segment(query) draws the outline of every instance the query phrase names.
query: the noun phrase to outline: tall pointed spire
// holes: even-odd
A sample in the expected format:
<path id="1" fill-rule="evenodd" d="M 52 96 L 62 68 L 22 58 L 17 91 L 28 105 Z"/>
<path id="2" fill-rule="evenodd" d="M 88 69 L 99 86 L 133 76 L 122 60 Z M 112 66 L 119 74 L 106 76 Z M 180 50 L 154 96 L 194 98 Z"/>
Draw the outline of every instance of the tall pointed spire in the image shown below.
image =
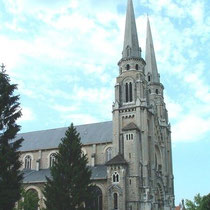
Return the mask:
<path id="1" fill-rule="evenodd" d="M 153 42 L 152 35 L 151 31 L 149 18 L 147 16 L 147 30 L 146 47 L 146 54 L 145 58 L 146 64 L 145 71 L 146 75 L 150 74 L 150 81 L 153 82 L 159 83 L 160 81 L 159 75 L 158 73 L 156 60 L 155 55 L 154 47 Z"/>
<path id="2" fill-rule="evenodd" d="M 124 44 L 122 56 L 124 58 L 134 57 L 139 58 L 141 55 L 141 51 L 139 47 L 137 32 L 136 26 L 135 17 L 132 0 L 128 0 L 127 9 L 126 20 L 125 33 L 124 40 Z"/>

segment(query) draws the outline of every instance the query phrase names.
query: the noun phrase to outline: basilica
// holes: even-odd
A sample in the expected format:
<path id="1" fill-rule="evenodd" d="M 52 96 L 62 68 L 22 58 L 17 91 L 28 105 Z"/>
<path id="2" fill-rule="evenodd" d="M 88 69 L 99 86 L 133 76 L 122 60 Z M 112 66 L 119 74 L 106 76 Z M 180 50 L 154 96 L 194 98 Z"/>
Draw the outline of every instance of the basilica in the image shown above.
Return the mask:
<path id="1" fill-rule="evenodd" d="M 94 210 L 170 210 L 174 209 L 174 181 L 172 163 L 171 136 L 171 129 L 168 119 L 168 115 L 164 99 L 164 87 L 160 80 L 160 76 L 158 72 L 149 18 L 147 17 L 147 30 L 145 58 L 142 57 L 138 39 L 133 4 L 132 0 L 128 0 L 127 7 L 123 50 L 122 55 L 118 63 L 119 72 L 114 89 L 114 93 L 115 97 L 112 109 L 112 121 L 81 125 L 75 127 L 80 134 L 83 153 L 87 155 L 88 160 L 88 164 L 92 171 L 91 181 L 95 184 L 98 196 L 96 200 L 96 206 Z M 65 136 L 66 127 L 18 134 L 17 139 L 23 136 L 24 140 L 21 149 L 21 160 L 23 164 L 21 169 L 24 173 L 23 185 L 26 191 L 31 190 L 35 191 L 39 198 L 39 202 L 40 210 L 44 205 L 44 200 L 42 190 L 47 177 L 50 177 L 50 168 L 55 160 L 53 154 L 57 152 L 61 138 Z"/>

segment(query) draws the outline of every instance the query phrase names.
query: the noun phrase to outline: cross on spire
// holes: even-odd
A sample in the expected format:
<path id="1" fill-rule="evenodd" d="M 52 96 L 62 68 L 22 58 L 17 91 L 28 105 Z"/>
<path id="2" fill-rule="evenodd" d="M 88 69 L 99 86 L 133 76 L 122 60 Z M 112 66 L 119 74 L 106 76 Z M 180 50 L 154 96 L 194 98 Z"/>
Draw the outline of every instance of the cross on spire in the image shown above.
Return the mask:
<path id="1" fill-rule="evenodd" d="M 3 62 L 0 67 L 2 72 L 4 73 L 6 71 L 5 68 L 6 67 Z"/>

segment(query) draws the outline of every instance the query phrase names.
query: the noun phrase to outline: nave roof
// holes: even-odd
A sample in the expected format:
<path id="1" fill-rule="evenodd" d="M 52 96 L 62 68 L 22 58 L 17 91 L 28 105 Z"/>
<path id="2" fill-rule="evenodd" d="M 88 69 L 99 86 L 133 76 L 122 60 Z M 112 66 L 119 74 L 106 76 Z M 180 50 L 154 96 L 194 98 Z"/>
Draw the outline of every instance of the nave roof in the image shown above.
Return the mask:
<path id="1" fill-rule="evenodd" d="M 31 183 L 45 183 L 47 181 L 46 178 L 46 177 L 51 178 L 51 175 L 49 167 L 48 169 L 41 169 L 37 171 L 38 170 L 23 170 L 23 182 L 24 184 Z M 91 176 L 91 180 L 97 180 L 106 179 L 107 177 L 107 167 L 104 165 L 97 165 L 93 167 L 91 165 L 90 168 L 92 173 Z"/>
<path id="2" fill-rule="evenodd" d="M 18 139 L 22 137 L 24 138 L 24 140 L 20 149 L 21 152 L 28 151 L 38 150 L 51 149 L 58 148 L 59 143 L 61 142 L 61 137 L 62 139 L 65 135 L 65 131 L 67 130 L 67 127 L 62 127 L 64 128 L 59 128 L 46 130 L 36 131 L 18 134 L 15 139 Z M 89 124 L 75 126 L 77 130 L 80 134 L 81 139 L 81 143 L 84 145 L 101 143 L 105 143 L 112 142 L 112 121 L 106 121 L 108 122 L 104 122 Z"/>

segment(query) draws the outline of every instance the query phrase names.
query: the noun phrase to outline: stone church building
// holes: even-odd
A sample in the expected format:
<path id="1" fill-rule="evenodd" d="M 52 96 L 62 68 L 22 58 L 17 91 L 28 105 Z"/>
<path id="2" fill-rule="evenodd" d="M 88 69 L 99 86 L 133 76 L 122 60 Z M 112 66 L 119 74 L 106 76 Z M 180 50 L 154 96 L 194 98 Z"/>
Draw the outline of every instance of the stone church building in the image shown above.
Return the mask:
<path id="1" fill-rule="evenodd" d="M 128 0 L 126 19 L 123 51 L 121 59 L 118 63 L 119 69 L 119 74 L 114 88 L 115 98 L 112 109 L 113 116 L 112 121 L 83 125 L 75 126 L 80 135 L 83 146 L 82 150 L 87 156 L 92 172 L 92 181 L 96 186 L 98 194 L 95 210 L 170 210 L 174 209 L 174 193 L 172 163 L 171 138 L 171 131 L 163 94 L 164 87 L 161 83 L 157 67 L 152 37 L 149 19 L 147 17 L 147 30 L 145 60 L 141 55 L 141 49 L 139 45 L 134 12 L 132 0 Z M 42 190 L 43 186 L 46 181 L 46 176 L 50 177 L 50 168 L 55 160 L 53 154 L 58 151 L 58 146 L 62 137 L 64 137 L 67 127 L 54 129 L 46 130 L 18 134 L 17 138 L 23 137 L 25 139 L 21 148 L 21 159 L 23 163 L 24 178 L 23 183 L 26 190 L 34 190 L 38 195 L 40 208 L 44 205 Z"/>

